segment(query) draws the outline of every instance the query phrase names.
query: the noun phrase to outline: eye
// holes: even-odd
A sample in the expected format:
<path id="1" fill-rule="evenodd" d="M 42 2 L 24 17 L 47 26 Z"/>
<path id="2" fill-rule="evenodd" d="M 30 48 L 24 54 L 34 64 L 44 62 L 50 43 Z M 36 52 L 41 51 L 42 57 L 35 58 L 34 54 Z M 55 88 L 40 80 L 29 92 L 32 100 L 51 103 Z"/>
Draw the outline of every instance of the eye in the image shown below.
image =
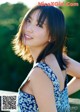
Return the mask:
<path id="1" fill-rule="evenodd" d="M 26 21 L 30 23 L 31 22 L 30 18 L 26 18 L 28 19 Z"/>

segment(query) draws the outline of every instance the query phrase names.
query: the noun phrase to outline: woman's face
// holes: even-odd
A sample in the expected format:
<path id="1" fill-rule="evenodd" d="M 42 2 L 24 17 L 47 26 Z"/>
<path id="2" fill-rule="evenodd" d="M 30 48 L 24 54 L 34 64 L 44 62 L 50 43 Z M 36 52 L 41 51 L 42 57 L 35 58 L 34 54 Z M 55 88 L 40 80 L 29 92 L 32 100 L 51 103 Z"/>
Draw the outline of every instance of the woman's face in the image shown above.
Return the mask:
<path id="1" fill-rule="evenodd" d="M 49 32 L 47 24 L 47 20 L 46 18 L 42 26 L 38 25 L 37 26 L 39 16 L 40 14 L 40 10 L 35 10 L 37 11 L 34 11 L 31 15 L 26 21 L 23 26 L 22 33 L 22 37 L 23 35 L 22 40 L 23 44 L 26 45 L 30 46 L 31 47 L 39 47 L 42 46 L 40 47 L 44 46 L 43 47 L 47 45 L 49 42 Z"/>

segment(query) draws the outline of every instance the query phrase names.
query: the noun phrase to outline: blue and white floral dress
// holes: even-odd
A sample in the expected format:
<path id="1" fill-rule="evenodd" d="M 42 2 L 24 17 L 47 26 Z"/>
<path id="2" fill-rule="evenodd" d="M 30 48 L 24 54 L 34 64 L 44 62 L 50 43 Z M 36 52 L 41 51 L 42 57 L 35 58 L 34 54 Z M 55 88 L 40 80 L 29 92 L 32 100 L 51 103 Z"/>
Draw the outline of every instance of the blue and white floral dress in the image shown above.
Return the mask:
<path id="1" fill-rule="evenodd" d="M 70 107 L 68 98 L 67 83 L 67 76 L 65 82 L 65 86 L 63 90 L 61 92 L 60 88 L 60 84 L 58 79 L 54 73 L 53 72 L 51 68 L 44 62 L 40 62 L 38 63 L 33 67 L 40 67 L 46 74 L 50 79 L 52 81 L 54 89 L 54 92 L 56 104 L 57 112 L 70 112 Z M 24 92 L 23 91 L 19 89 L 18 94 L 18 102 L 19 112 L 39 112 L 39 110 L 36 100 L 34 96 L 28 93 Z"/>

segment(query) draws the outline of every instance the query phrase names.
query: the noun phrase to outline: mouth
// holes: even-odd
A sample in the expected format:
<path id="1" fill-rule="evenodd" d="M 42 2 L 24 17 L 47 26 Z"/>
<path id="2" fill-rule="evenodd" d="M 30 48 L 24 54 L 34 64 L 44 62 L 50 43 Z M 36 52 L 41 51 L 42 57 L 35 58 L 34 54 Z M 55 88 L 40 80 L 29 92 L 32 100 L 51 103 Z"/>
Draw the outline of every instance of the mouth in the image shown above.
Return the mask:
<path id="1" fill-rule="evenodd" d="M 33 39 L 32 37 L 26 34 L 24 34 L 24 38 L 28 40 Z"/>

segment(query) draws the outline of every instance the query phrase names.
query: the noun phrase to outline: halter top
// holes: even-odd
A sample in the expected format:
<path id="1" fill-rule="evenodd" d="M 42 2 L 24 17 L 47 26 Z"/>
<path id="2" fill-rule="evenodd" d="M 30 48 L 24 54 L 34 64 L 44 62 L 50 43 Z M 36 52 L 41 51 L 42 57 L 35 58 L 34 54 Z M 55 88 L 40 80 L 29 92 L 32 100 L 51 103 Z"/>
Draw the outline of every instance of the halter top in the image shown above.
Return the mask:
<path id="1" fill-rule="evenodd" d="M 67 78 L 68 80 L 67 74 L 66 77 L 65 82 L 65 86 L 63 90 L 61 92 L 60 88 L 60 84 L 59 81 L 57 77 L 53 72 L 51 68 L 44 62 L 40 62 L 38 63 L 33 67 L 40 67 L 42 69 L 52 82 L 54 88 L 54 92 L 55 100 L 56 104 L 57 112 L 70 112 L 70 107 L 68 97 L 67 82 L 68 82 Z M 28 93 L 21 90 L 20 89 L 19 87 L 18 96 L 18 104 L 19 112 L 39 112 L 39 110 L 36 100 L 34 95 L 33 97 L 33 95 Z"/>

